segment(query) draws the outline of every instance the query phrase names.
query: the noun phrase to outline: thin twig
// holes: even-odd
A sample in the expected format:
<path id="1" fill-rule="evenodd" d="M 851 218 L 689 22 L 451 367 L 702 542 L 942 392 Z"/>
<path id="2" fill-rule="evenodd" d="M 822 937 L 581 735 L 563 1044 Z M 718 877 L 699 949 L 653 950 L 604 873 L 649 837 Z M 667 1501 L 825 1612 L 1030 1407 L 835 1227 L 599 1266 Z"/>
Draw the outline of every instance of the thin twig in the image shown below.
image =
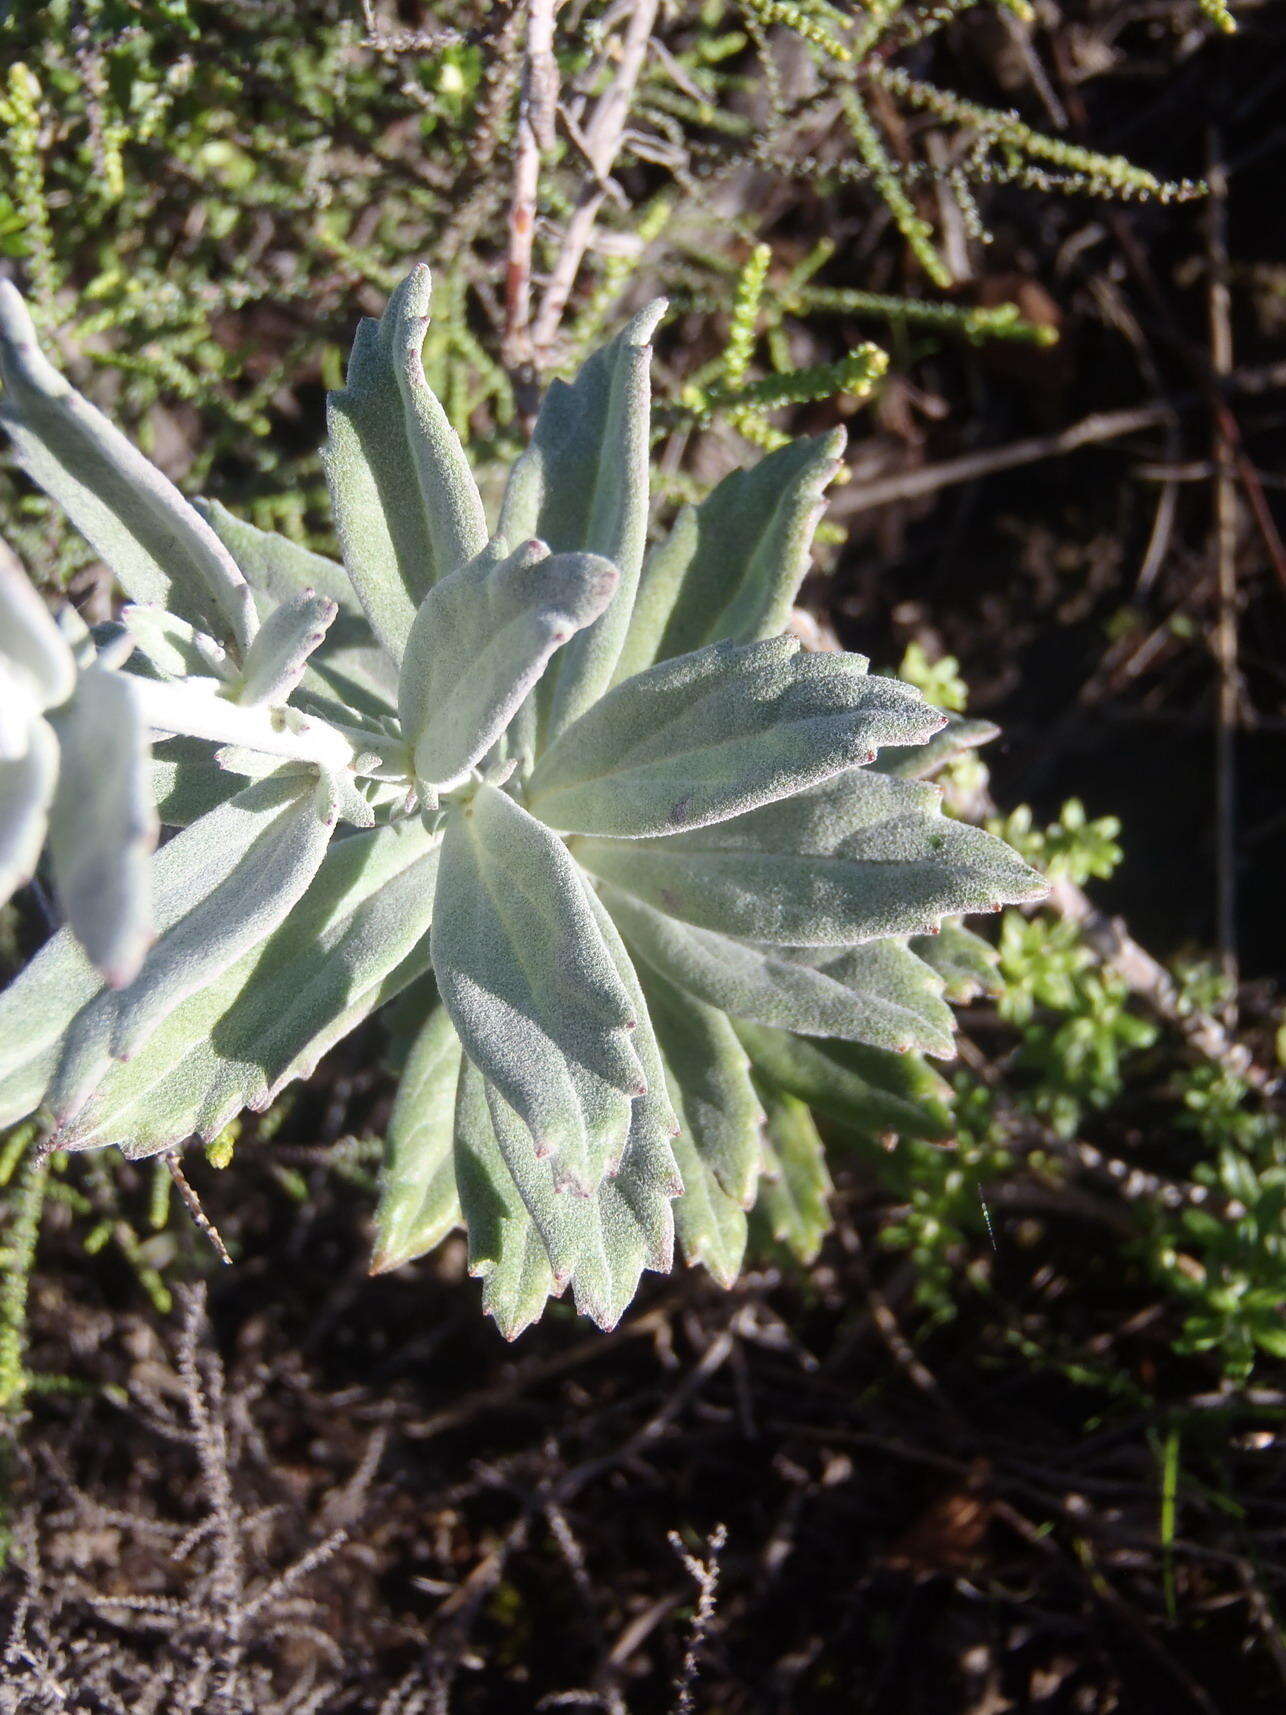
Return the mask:
<path id="1" fill-rule="evenodd" d="M 581 264 L 588 247 L 610 175 L 620 149 L 635 89 L 644 64 L 660 0 L 640 0 L 631 13 L 613 81 L 600 98 L 577 140 L 592 171 L 567 225 L 534 322 L 532 341 L 538 360 L 545 361 L 554 343 Z"/>
<path id="2" fill-rule="evenodd" d="M 1238 972 L 1236 917 L 1236 769 L 1235 736 L 1239 698 L 1234 447 L 1217 413 L 1214 434 L 1215 545 L 1217 604 L 1213 644 L 1218 676 L 1215 754 L 1216 782 L 1216 937 L 1220 963 L 1234 997 Z M 1211 365 L 1216 381 L 1223 381 L 1233 369 L 1227 238 L 1227 180 L 1218 133 L 1212 129 L 1209 142 L 1208 203 L 1209 317 Z"/>
<path id="3" fill-rule="evenodd" d="M 503 361 L 517 385 L 533 391 L 535 379 L 531 333 L 531 274 L 541 156 L 553 146 L 558 92 L 558 73 L 553 51 L 555 0 L 529 0 L 526 9 L 526 32 L 510 210 L 505 302 L 505 325 L 502 346 Z"/>
<path id="4" fill-rule="evenodd" d="M 164 1158 L 172 1180 L 184 1202 L 196 1226 L 209 1241 L 223 1264 L 231 1266 L 233 1261 L 216 1227 L 205 1212 L 197 1193 L 185 1177 L 180 1165 L 177 1153 L 169 1152 Z"/>

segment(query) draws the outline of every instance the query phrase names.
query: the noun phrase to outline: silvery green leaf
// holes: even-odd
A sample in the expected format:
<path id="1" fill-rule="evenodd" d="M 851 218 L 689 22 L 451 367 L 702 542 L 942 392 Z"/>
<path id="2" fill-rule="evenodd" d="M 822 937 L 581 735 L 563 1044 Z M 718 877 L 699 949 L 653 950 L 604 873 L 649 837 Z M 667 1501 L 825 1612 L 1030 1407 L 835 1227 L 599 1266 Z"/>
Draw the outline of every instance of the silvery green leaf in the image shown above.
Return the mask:
<path id="1" fill-rule="evenodd" d="M 498 1147 L 482 1076 L 466 1057 L 461 1064 L 455 1104 L 454 1162 L 459 1197 L 468 1237 L 469 1273 L 483 1282 L 482 1304 L 505 1338 L 511 1340 L 539 1318 L 549 1298 L 559 1292 L 546 1248 Z"/>
<path id="2" fill-rule="evenodd" d="M 942 716 L 909 687 L 867 674 L 863 657 L 805 653 L 794 638 L 777 638 L 747 645 L 720 644 L 660 663 L 613 689 L 544 751 L 529 782 L 528 800 L 541 820 L 563 832 L 630 838 L 671 833 L 729 819 L 762 804 L 795 795 L 822 780 L 871 760 L 880 744 L 925 738 L 939 725 Z"/>
<path id="3" fill-rule="evenodd" d="M 748 1230 L 746 1213 L 738 1200 L 726 1194 L 709 1163 L 701 1156 L 677 1081 L 671 1078 L 669 1086 L 671 1099 L 679 1118 L 680 1130 L 672 1145 L 685 1190 L 673 1205 L 676 1232 L 683 1255 L 689 1264 L 704 1266 L 722 1287 L 730 1287 L 735 1283 L 744 1258 Z"/>
<path id="4" fill-rule="evenodd" d="M 159 604 L 247 647 L 256 625 L 249 588 L 218 537 L 175 488 L 96 409 L 78 395 L 41 354 L 27 308 L 11 282 L 0 280 L 0 370 L 6 389 L 0 420 L 9 432 L 20 468 L 55 500 L 112 571 L 132 601 Z"/>
<path id="5" fill-rule="evenodd" d="M 60 756 L 57 787 L 49 815 L 49 844 L 54 886 L 70 926 L 108 982 L 118 987 L 134 978 L 153 934 L 150 855 L 157 841 L 158 825 L 150 790 L 148 732 L 128 677 L 94 665 L 79 675 L 73 697 L 52 715 Z"/>
<path id="6" fill-rule="evenodd" d="M 760 1087 L 775 1086 L 808 1103 L 816 1113 L 828 1116 L 868 1137 L 888 1132 L 931 1140 L 947 1136 L 951 1127 L 950 1086 L 918 1056 L 892 1054 L 852 1043 L 808 1038 L 736 1020 L 734 1026 L 753 1063 Z"/>
<path id="7" fill-rule="evenodd" d="M 197 501 L 199 510 L 232 554 L 251 587 L 261 621 L 278 605 L 309 589 L 336 602 L 339 612 L 310 661 L 304 682 L 366 712 L 388 712 L 395 698 L 397 677 L 395 666 L 376 640 L 364 610 L 342 565 L 315 553 L 277 533 L 261 530 L 238 518 L 216 501 Z"/>
<path id="8" fill-rule="evenodd" d="M 133 1060 L 114 1064 L 82 1111 L 58 1136 L 58 1146 L 78 1151 L 113 1143 L 135 1159 L 175 1147 L 194 1133 L 209 1140 L 246 1106 L 265 1108 L 291 1080 L 310 1074 L 322 1053 L 428 969 L 428 931 L 438 857 L 437 843 L 413 820 L 333 842 L 311 887 L 274 934 L 170 1013 Z M 0 1017 L 10 1001 L 8 993 L 0 1001 Z"/>
<path id="9" fill-rule="evenodd" d="M 640 977 L 671 1086 L 678 1088 L 689 1138 L 726 1195 L 745 1210 L 753 1204 L 761 1159 L 760 1129 L 764 1116 L 750 1076 L 750 1062 L 726 1015 L 669 983 L 651 969 Z"/>
<path id="10" fill-rule="evenodd" d="M 914 938 L 910 949 L 935 972 L 944 984 L 946 997 L 953 1003 L 960 1004 L 985 994 L 997 994 L 1002 986 L 998 971 L 998 956 L 995 949 L 979 936 L 955 922 L 945 922 L 938 935 Z"/>
<path id="11" fill-rule="evenodd" d="M 805 1265 L 814 1261 L 831 1224 L 828 1200 L 833 1188 L 826 1162 L 825 1149 L 807 1104 L 783 1092 L 766 1089 L 762 1092 L 767 1118 L 763 1141 L 764 1163 L 754 1220 L 763 1222 L 774 1239 Z"/>
<path id="12" fill-rule="evenodd" d="M 881 753 L 875 765 L 881 771 L 897 777 L 920 780 L 929 778 L 953 758 L 992 740 L 998 735 L 998 728 L 988 721 L 958 715 L 944 711 L 944 725 L 924 743 L 907 747 L 891 747 Z"/>
<path id="13" fill-rule="evenodd" d="M 668 536 L 651 551 L 645 563 L 627 640 L 615 675 L 618 681 L 668 657 L 684 654 L 721 639 L 742 644 L 777 634 L 785 628 L 797 591 L 808 569 L 813 532 L 824 509 L 823 492 L 839 469 L 845 438 L 842 429 L 795 441 L 767 455 L 750 468 L 731 472 L 698 506 L 684 506 Z"/>
<path id="14" fill-rule="evenodd" d="M 639 312 L 611 343 L 592 355 L 571 384 L 554 380 L 545 395 L 529 445 L 512 469 L 497 530 L 508 542 L 538 537 L 555 553 L 582 551 L 604 556 L 618 568 L 621 583 L 605 612 L 563 651 L 540 700 L 548 732 L 555 733 L 590 707 L 610 685 L 630 621 L 645 546 L 648 517 L 650 433 L 650 339 L 666 305 L 660 299 Z"/>
<path id="15" fill-rule="evenodd" d="M 0 541 L 0 653 L 19 674 L 31 693 L 37 710 L 42 711 L 65 701 L 71 694 L 75 679 L 75 664 L 72 649 L 12 552 Z"/>
<path id="16" fill-rule="evenodd" d="M 851 948 L 773 947 L 722 935 L 679 920 L 607 885 L 603 897 L 638 955 L 672 981 L 710 1005 L 750 1021 L 813 1035 L 834 1036 L 892 1050 L 914 1047 L 943 1055 L 952 1053 L 952 1016 L 940 997 L 942 984 L 904 944 L 886 939 Z"/>
<path id="17" fill-rule="evenodd" d="M 236 794 L 244 783 L 219 766 L 209 744 L 201 740 L 183 737 L 171 737 L 154 743 L 149 771 L 150 790 L 162 826 L 185 827 Z"/>
<path id="18" fill-rule="evenodd" d="M 24 753 L 15 757 L 0 758 L 0 905 L 5 904 L 17 889 L 27 884 L 34 875 L 46 835 L 49 809 L 56 790 L 59 760 L 57 742 L 48 723 L 37 716 L 29 722 Z"/>
<path id="19" fill-rule="evenodd" d="M 285 703 L 299 683 L 311 654 L 322 641 L 338 610 L 335 601 L 306 589 L 279 605 L 265 619 L 245 656 L 235 700 L 248 705 Z"/>
<path id="20" fill-rule="evenodd" d="M 254 783 L 175 837 L 171 845 L 182 841 L 184 869 L 179 885 L 187 904 L 159 934 L 133 980 L 125 988 L 103 991 L 74 1019 L 48 1100 L 59 1123 L 65 1123 L 81 1109 L 112 1062 L 133 1057 L 170 1012 L 268 938 L 306 891 L 325 856 L 338 809 L 330 783 L 287 771 Z M 176 903 L 172 894 L 165 903 L 171 913 Z"/>
<path id="21" fill-rule="evenodd" d="M 433 1249 L 461 1220 L 454 1159 L 455 1107 L 462 1052 L 460 1041 L 443 1006 L 434 1007 L 417 1035 L 403 1070 L 387 1134 L 387 1153 L 376 1216 L 376 1241 L 371 1273 L 384 1273 Z"/>
<path id="22" fill-rule="evenodd" d="M 468 1055 L 529 1126 L 538 1156 L 556 1156 L 559 1181 L 592 1191 L 622 1146 L 634 1097 L 645 1083 L 629 1034 L 638 1021 L 586 897 L 586 887 L 564 844 L 501 791 L 484 783 L 469 802 L 452 810 L 444 836 L 432 941 L 433 963 L 440 991 Z"/>
<path id="23" fill-rule="evenodd" d="M 602 612 L 618 583 L 617 570 L 606 560 L 584 553 L 550 554 L 541 542 L 527 541 L 510 554 L 498 539 L 469 564 L 437 582 L 421 604 L 407 642 L 400 681 L 399 711 L 403 734 L 413 748 L 417 777 L 429 787 L 445 791 L 464 780 L 501 736 L 556 651 Z"/>
<path id="24" fill-rule="evenodd" d="M 662 838 L 629 840 L 577 839 L 575 856 L 593 874 L 670 915 L 720 933 L 770 944 L 829 946 L 930 932 L 945 916 L 1043 897 L 1046 884 L 1002 842 L 980 830 L 942 816 L 934 789 L 856 769 L 809 791 L 700 830 Z"/>
<path id="25" fill-rule="evenodd" d="M 157 607 L 130 604 L 121 611 L 122 626 L 135 645 L 131 670 L 136 670 L 140 656 L 159 678 L 170 680 L 212 676 L 222 679 L 231 675 L 233 666 L 223 647 L 186 621 Z"/>
<path id="26" fill-rule="evenodd" d="M 467 562 L 485 546 L 487 532 L 480 498 L 456 434 L 424 378 L 421 353 L 428 323 L 430 280 L 428 268 L 417 267 L 392 295 L 380 321 L 364 320 L 357 330 L 344 389 L 328 396 L 328 437 L 324 460 L 346 570 L 376 635 L 399 666 L 416 611 L 434 582 Z"/>

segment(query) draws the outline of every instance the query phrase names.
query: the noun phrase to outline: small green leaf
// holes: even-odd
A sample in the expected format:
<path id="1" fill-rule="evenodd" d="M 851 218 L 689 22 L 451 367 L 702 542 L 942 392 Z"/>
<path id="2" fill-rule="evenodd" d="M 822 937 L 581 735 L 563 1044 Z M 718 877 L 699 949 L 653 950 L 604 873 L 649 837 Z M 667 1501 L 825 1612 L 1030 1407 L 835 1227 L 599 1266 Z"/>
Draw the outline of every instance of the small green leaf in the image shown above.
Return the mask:
<path id="1" fill-rule="evenodd" d="M 458 569 L 485 547 L 487 534 L 481 502 L 458 439 L 424 377 L 421 354 L 428 323 L 430 280 L 428 268 L 417 267 L 395 291 L 379 321 L 363 320 L 358 329 L 343 390 L 329 394 L 325 466 L 346 569 L 375 633 L 399 667 L 415 613 L 434 581 Z"/>
<path id="2" fill-rule="evenodd" d="M 497 532 L 509 542 L 538 537 L 555 553 L 578 551 L 600 555 L 617 566 L 621 582 L 607 610 L 564 650 L 541 701 L 547 730 L 552 735 L 589 708 L 610 685 L 630 621 L 645 546 L 648 517 L 650 437 L 650 339 L 666 305 L 660 299 L 638 313 L 615 340 L 591 356 L 572 383 L 552 382 L 542 403 L 529 446 L 512 468 Z"/>
<path id="3" fill-rule="evenodd" d="M 422 603 L 408 637 L 399 690 L 399 710 L 403 734 L 412 747 L 417 776 L 428 787 L 446 791 L 461 782 L 500 737 L 558 649 L 602 612 L 619 581 L 614 567 L 596 555 L 576 553 L 550 555 L 541 542 L 529 541 L 510 554 L 498 539 L 473 561 L 435 584 Z"/>
<path id="4" fill-rule="evenodd" d="M 58 739 L 60 761 L 57 787 L 49 815 L 49 842 L 55 890 L 72 929 L 109 983 L 118 988 L 136 975 L 153 935 L 150 860 L 159 829 L 149 789 L 149 736 L 127 676 L 94 665 L 79 675 L 74 696 L 51 716 Z"/>
<path id="5" fill-rule="evenodd" d="M 454 1159 L 455 1103 L 462 1056 L 460 1041 L 443 1006 L 435 1006 L 418 1034 L 403 1071 L 388 1130 L 387 1153 L 376 1217 L 376 1241 L 371 1273 L 384 1273 L 433 1249 L 461 1220 Z"/>
<path id="6" fill-rule="evenodd" d="M 0 370 L 6 389 L 0 420 L 9 432 L 20 468 L 55 500 L 112 571 L 132 601 L 159 604 L 247 647 L 256 627 L 250 591 L 225 546 L 179 491 L 53 369 L 39 349 L 27 307 L 11 282 L 0 280 Z"/>
<path id="7" fill-rule="evenodd" d="M 630 1035 L 638 1020 L 587 900 L 586 885 L 563 843 L 497 788 L 483 784 L 472 800 L 453 811 L 445 832 L 432 937 L 433 964 L 443 999 L 469 1056 L 529 1126 L 538 1156 L 556 1156 L 559 1181 L 590 1192 L 623 1147 L 633 1098 L 646 1082 Z"/>
<path id="8" fill-rule="evenodd" d="M 794 639 L 776 638 L 746 645 L 719 644 L 658 664 L 613 689 L 543 752 L 529 785 L 533 813 L 560 831 L 631 839 L 702 827 L 799 792 L 872 758 L 883 743 L 910 743 L 932 733 L 944 718 L 909 687 L 868 674 L 862 656 L 805 653 Z"/>
<path id="9" fill-rule="evenodd" d="M 797 591 L 808 569 L 813 533 L 824 509 L 823 492 L 838 471 L 845 438 L 842 429 L 792 442 L 746 469 L 733 471 L 698 505 L 683 508 L 669 535 L 652 550 L 645 564 L 629 632 L 616 673 L 618 682 L 660 660 L 687 653 L 717 640 L 746 643 L 777 634 L 785 628 Z"/>

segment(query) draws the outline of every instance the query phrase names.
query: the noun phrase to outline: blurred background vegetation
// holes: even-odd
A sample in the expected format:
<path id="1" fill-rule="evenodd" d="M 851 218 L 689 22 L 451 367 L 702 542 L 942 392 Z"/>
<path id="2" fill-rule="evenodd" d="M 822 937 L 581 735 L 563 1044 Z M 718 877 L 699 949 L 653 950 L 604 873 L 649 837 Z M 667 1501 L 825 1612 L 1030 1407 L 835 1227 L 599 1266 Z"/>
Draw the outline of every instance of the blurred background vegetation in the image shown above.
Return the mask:
<path id="1" fill-rule="evenodd" d="M 997 920 L 994 967 L 961 970 L 962 1050 L 924 1089 L 954 1113 L 952 1141 L 837 1138 L 832 1170 L 767 1210 L 754 1269 L 730 1295 L 695 1276 L 655 1284 L 611 1338 L 554 1315 L 510 1353 L 483 1324 L 458 1251 L 367 1283 L 364 1240 L 389 1095 L 379 1031 L 184 1167 L 238 1264 L 226 1271 L 160 1167 L 36 1158 L 29 1128 L 0 1141 L 0 1414 L 12 1707 L 507 1711 L 580 1702 L 614 1711 L 1270 1710 L 1283 1703 L 1286 1141 L 1280 1104 L 1283 649 L 1281 97 L 1286 21 L 1270 6 L 1131 0 L 921 6 L 901 0 L 566 0 L 548 63 L 528 52 L 529 7 L 313 0 L 12 0 L 0 13 L 0 264 L 24 284 L 56 361 L 182 485 L 321 549 L 333 547 L 316 447 L 355 324 L 417 259 L 436 272 L 425 367 L 485 477 L 520 445 L 540 385 L 658 291 L 673 304 L 659 345 L 657 459 L 665 507 L 790 433 L 846 423 L 851 443 L 800 622 L 1004 729 L 1000 744 L 950 765 L 952 808 L 1004 831 L 1056 884 L 1048 906 Z M 0 466 L 0 530 L 37 577 L 101 619 L 113 593 L 88 551 L 18 474 Z M 526 126 L 540 156 L 528 323 L 509 290 L 515 175 Z M 48 932 L 35 897 L 0 918 L 0 950 L 9 970 Z"/>

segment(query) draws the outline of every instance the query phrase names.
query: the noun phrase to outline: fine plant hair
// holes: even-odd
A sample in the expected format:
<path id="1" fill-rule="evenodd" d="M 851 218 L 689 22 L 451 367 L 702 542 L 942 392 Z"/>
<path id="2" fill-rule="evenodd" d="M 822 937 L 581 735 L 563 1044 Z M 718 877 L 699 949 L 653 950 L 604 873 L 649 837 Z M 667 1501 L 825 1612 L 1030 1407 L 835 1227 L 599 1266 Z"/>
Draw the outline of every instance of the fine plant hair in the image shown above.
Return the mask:
<path id="1" fill-rule="evenodd" d="M 67 510 L 129 597 L 120 617 L 91 631 L 68 606 L 55 619 L 15 568 L 0 566 L 7 704 L 3 892 L 29 879 L 43 849 L 63 927 L 0 998 L 0 1125 L 46 1114 L 52 1148 L 74 1153 L 114 1146 L 135 1160 L 218 1139 L 245 1108 L 264 1109 L 366 1018 L 397 997 L 405 1052 L 376 1219 L 376 1271 L 419 1257 L 461 1225 L 486 1309 L 512 1338 L 569 1286 L 578 1310 L 612 1327 L 647 1270 L 668 1271 L 676 1248 L 729 1286 L 742 1266 L 752 1216 L 808 1256 L 825 1228 L 827 1169 L 810 1107 L 860 1131 L 942 1135 L 944 1086 L 922 1056 L 954 1052 L 947 988 L 988 957 L 959 916 L 1041 896 L 1043 881 L 998 838 L 945 816 L 929 775 L 991 729 L 947 714 L 854 654 L 807 652 L 784 631 L 842 444 L 836 434 L 785 444 L 722 482 L 649 547 L 649 342 L 665 306 L 654 302 L 545 399 L 491 526 L 460 442 L 423 372 L 431 280 L 419 267 L 359 329 L 345 385 L 331 393 L 325 458 L 343 565 L 242 522 L 215 500 L 193 506 L 51 368 L 18 292 L 0 283 L 1 414 L 22 470 Z"/>

